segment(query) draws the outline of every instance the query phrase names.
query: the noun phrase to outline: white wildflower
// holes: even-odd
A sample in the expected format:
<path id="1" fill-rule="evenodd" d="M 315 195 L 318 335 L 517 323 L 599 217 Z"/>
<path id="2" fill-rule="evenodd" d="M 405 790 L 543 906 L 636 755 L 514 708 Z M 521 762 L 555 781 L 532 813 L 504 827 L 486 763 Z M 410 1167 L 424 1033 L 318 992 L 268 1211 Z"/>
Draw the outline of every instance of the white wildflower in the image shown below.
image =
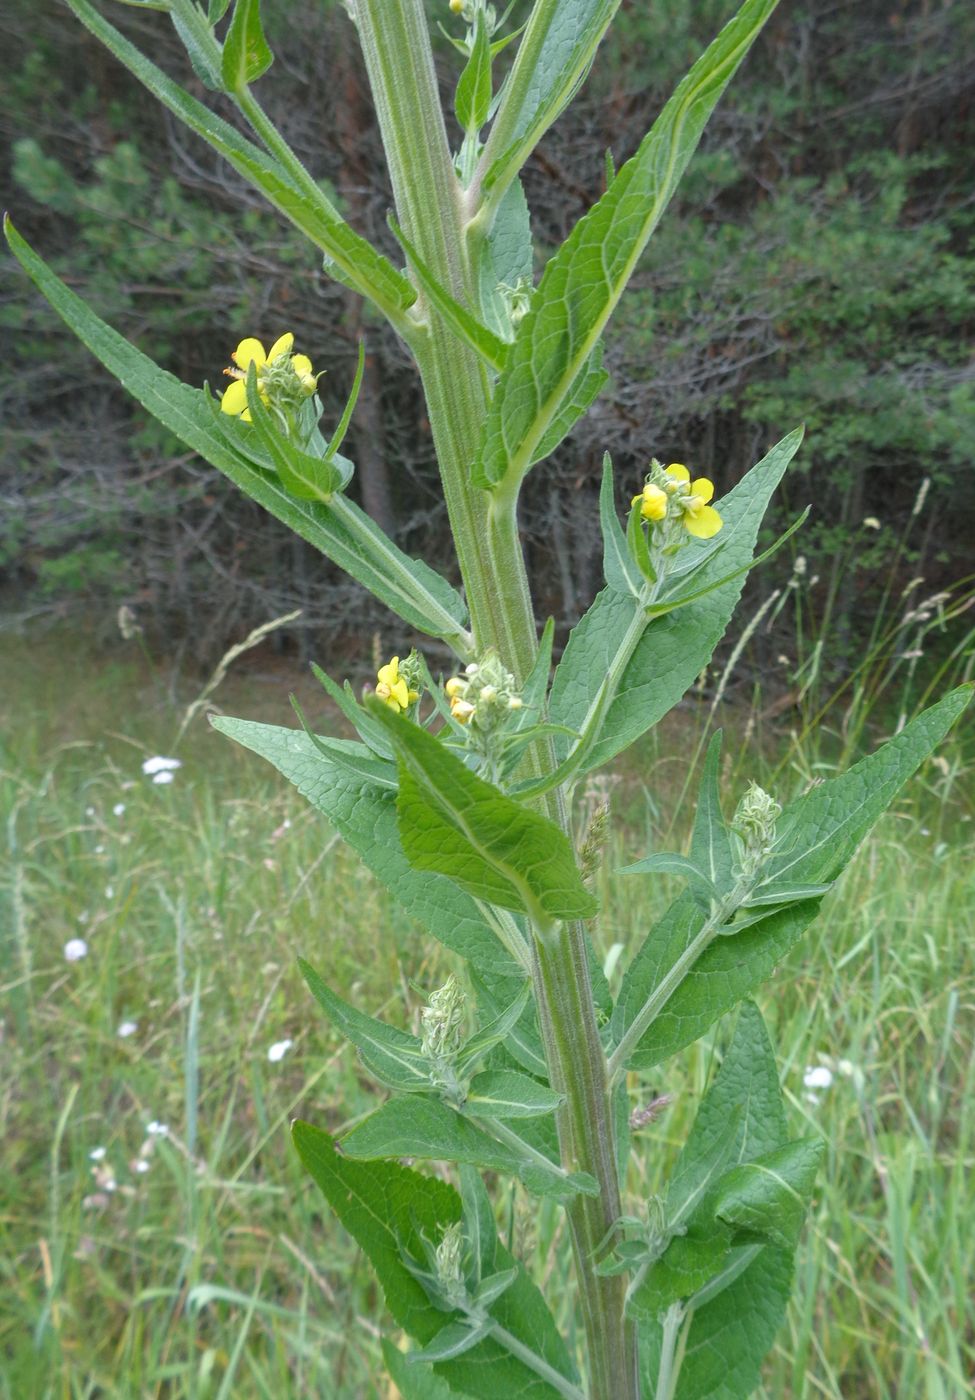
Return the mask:
<path id="1" fill-rule="evenodd" d="M 182 760 L 161 756 L 153 756 L 142 763 L 142 772 L 149 777 L 163 772 L 176 770 L 182 766 Z"/>
<path id="2" fill-rule="evenodd" d="M 106 1148 L 103 1146 L 97 1146 L 89 1151 L 88 1156 L 91 1161 L 96 1162 L 103 1160 L 106 1154 Z"/>
<path id="3" fill-rule="evenodd" d="M 157 1120 L 152 1120 L 147 1124 L 146 1131 L 149 1136 L 154 1137 L 164 1137 L 168 1135 L 169 1130 L 167 1125 Z"/>
<path id="4" fill-rule="evenodd" d="M 129 1038 L 137 1032 L 138 1028 L 138 1024 L 136 1021 L 127 1019 L 122 1021 L 119 1025 L 116 1033 L 119 1038 Z"/>
<path id="5" fill-rule="evenodd" d="M 285 1039 L 274 1043 L 268 1048 L 267 1054 L 267 1058 L 270 1062 L 275 1063 L 280 1062 L 293 1045 L 293 1040 L 289 1039 Z"/>
<path id="6" fill-rule="evenodd" d="M 65 959 L 70 962 L 75 962 L 84 958 L 88 953 L 88 945 L 85 940 L 78 938 L 74 938 L 67 941 L 63 950 Z"/>
<path id="7" fill-rule="evenodd" d="M 113 814 L 117 817 L 121 817 L 124 813 L 126 809 L 126 804 L 119 802 L 113 806 Z"/>
<path id="8" fill-rule="evenodd" d="M 164 770 L 155 774 L 152 779 L 153 785 L 166 785 L 172 783 L 174 779 L 173 771 Z"/>
<path id="9" fill-rule="evenodd" d="M 833 1074 L 831 1070 L 823 1065 L 808 1067 L 803 1075 L 803 1081 L 805 1088 L 813 1090 L 818 1089 L 826 1089 L 830 1087 L 833 1081 Z"/>

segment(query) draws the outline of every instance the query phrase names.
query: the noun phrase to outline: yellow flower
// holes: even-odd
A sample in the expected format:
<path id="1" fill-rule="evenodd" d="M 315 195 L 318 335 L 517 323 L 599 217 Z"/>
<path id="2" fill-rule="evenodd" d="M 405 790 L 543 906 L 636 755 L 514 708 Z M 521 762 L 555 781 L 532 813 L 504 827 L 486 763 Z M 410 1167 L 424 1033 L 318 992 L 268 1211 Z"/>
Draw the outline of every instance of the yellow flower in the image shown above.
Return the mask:
<path id="1" fill-rule="evenodd" d="M 223 371 L 234 380 L 221 397 L 221 410 L 225 413 L 241 417 L 243 421 L 251 422 L 251 416 L 247 405 L 246 382 L 249 366 L 254 363 L 258 376 L 258 389 L 263 402 L 269 401 L 265 386 L 268 376 L 264 372 L 284 357 L 288 357 L 290 369 L 297 378 L 303 392 L 307 395 L 313 394 L 318 383 L 309 358 L 302 354 L 291 355 L 294 333 L 288 332 L 278 338 L 267 353 L 261 342 L 255 338 L 244 338 L 231 355 L 236 368 Z"/>
<path id="2" fill-rule="evenodd" d="M 466 691 L 468 683 L 462 678 L 457 676 L 453 676 L 446 681 L 444 689 L 448 698 L 452 700 L 457 697 L 462 697 Z"/>
<path id="3" fill-rule="evenodd" d="M 419 692 L 410 689 L 405 678 L 399 674 L 399 656 L 394 656 L 389 663 L 379 668 L 375 694 L 397 713 L 405 710 L 419 698 Z"/>
<path id="4" fill-rule="evenodd" d="M 467 724 L 475 711 L 475 706 L 468 701 L 458 696 L 451 698 L 450 709 L 450 713 L 455 720 L 462 724 Z"/>
<path id="5" fill-rule="evenodd" d="M 677 492 L 683 487 L 689 492 L 680 499 L 679 504 L 683 513 L 682 525 L 695 538 L 710 539 L 723 528 L 723 522 L 719 512 L 708 504 L 714 495 L 714 484 L 706 478 L 691 480 L 689 470 L 682 464 L 673 463 L 666 466 L 665 473 L 674 482 L 673 487 L 668 486 L 668 491 Z"/>
<path id="6" fill-rule="evenodd" d="M 668 496 L 664 490 L 653 484 L 647 483 L 640 494 L 634 497 L 631 504 L 641 503 L 641 518 L 654 522 L 662 521 L 666 517 Z"/>

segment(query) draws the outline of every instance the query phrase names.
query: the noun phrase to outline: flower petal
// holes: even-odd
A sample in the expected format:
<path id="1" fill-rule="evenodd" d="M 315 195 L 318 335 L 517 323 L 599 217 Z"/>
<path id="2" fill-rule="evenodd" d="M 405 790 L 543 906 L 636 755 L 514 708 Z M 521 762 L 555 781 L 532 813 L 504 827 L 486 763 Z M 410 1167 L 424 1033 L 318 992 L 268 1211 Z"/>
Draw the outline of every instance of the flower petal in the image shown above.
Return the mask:
<path id="1" fill-rule="evenodd" d="M 703 505 L 710 502 L 714 494 L 714 488 L 713 483 L 709 480 L 704 478 L 700 478 L 693 481 L 690 488 L 693 495 L 700 500 Z"/>
<path id="2" fill-rule="evenodd" d="M 690 482 L 690 473 L 688 469 L 685 465 L 678 463 L 671 463 L 666 466 L 665 471 L 672 479 L 683 482 Z"/>
<path id="3" fill-rule="evenodd" d="M 303 354 L 294 354 L 291 360 L 291 366 L 296 375 L 300 378 L 312 374 L 312 364 L 309 358 Z"/>
<path id="4" fill-rule="evenodd" d="M 721 530 L 723 523 L 721 516 L 715 509 L 707 505 L 703 505 L 693 512 L 684 513 L 683 520 L 684 527 L 692 536 L 702 539 L 710 539 Z"/>
<path id="5" fill-rule="evenodd" d="M 392 697 L 399 705 L 403 709 L 407 709 L 409 702 L 409 691 L 408 686 L 405 680 L 401 678 L 395 682 L 391 688 Z"/>
<path id="6" fill-rule="evenodd" d="M 238 345 L 231 357 L 238 368 L 245 371 L 252 361 L 260 369 L 266 363 L 267 359 L 262 343 L 254 338 L 245 338 Z"/>
<path id="7" fill-rule="evenodd" d="M 244 413 L 247 408 L 247 401 L 246 386 L 244 381 L 235 379 L 224 392 L 221 398 L 221 411 L 226 414 L 237 415 Z"/>
<path id="8" fill-rule="evenodd" d="M 277 359 L 281 355 L 289 353 L 293 347 L 294 339 L 293 333 L 288 332 L 281 336 L 275 341 L 270 350 L 267 357 L 267 362 L 271 363 Z"/>
<path id="9" fill-rule="evenodd" d="M 390 662 L 380 667 L 377 673 L 377 678 L 380 683 L 388 686 L 391 688 L 395 685 L 399 678 L 398 668 L 399 658 L 397 656 L 392 658 Z"/>

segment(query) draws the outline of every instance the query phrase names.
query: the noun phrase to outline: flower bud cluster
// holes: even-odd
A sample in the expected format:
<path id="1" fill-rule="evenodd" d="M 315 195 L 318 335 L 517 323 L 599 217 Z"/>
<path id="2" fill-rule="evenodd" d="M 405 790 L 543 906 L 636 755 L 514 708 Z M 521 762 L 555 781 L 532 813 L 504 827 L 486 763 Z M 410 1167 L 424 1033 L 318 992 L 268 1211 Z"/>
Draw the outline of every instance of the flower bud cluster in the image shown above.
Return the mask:
<path id="1" fill-rule="evenodd" d="M 423 1054 L 436 1061 L 451 1061 L 460 1047 L 462 1036 L 461 1029 L 466 1007 L 466 994 L 452 974 L 441 988 L 431 994 L 428 1004 L 421 1013 L 421 1042 Z"/>
<path id="2" fill-rule="evenodd" d="M 709 504 L 714 494 L 714 484 L 704 477 L 692 480 L 687 467 L 679 463 L 672 463 L 665 467 L 654 458 L 641 492 L 632 498 L 632 505 L 639 505 L 641 517 L 653 527 L 659 527 L 659 547 L 669 551 L 686 542 L 687 535 L 703 539 L 710 539 L 722 529 L 723 522 L 718 512 Z"/>
<path id="3" fill-rule="evenodd" d="M 378 669 L 375 694 L 397 713 L 405 712 L 419 700 L 422 681 L 422 673 L 418 655 L 414 649 L 401 663 L 399 656 L 394 656 L 390 661 Z"/>
<path id="4" fill-rule="evenodd" d="M 461 1308 L 467 1300 L 468 1294 L 464 1268 L 464 1259 L 466 1248 L 462 1224 L 459 1220 L 446 1227 L 442 1237 L 434 1252 L 434 1263 L 437 1284 L 443 1300 L 448 1306 Z"/>
<path id="5" fill-rule="evenodd" d="M 449 677 L 444 689 L 450 702 L 450 713 L 457 722 L 489 734 L 498 729 L 510 712 L 521 708 L 523 702 L 515 687 L 514 677 L 505 668 L 495 652 L 489 651 L 480 662 L 468 664 L 462 676 Z"/>
<path id="6" fill-rule="evenodd" d="M 739 854 L 742 874 L 749 877 L 755 874 L 772 849 L 775 839 L 777 820 L 782 810 L 781 805 L 753 780 L 737 806 L 731 825 L 733 831 L 739 839 Z"/>

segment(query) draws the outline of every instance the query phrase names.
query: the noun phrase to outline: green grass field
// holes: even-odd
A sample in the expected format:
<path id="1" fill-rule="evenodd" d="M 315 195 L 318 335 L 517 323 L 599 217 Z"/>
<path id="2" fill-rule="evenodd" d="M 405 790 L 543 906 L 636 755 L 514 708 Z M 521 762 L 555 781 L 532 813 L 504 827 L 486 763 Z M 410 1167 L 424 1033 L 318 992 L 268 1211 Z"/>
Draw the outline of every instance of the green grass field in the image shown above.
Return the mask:
<path id="1" fill-rule="evenodd" d="M 402 1024 L 453 966 L 452 957 L 411 926 L 284 780 L 196 720 L 177 751 L 182 763 L 170 785 L 155 785 L 140 769 L 145 757 L 169 753 L 181 712 L 129 650 L 107 658 L 76 643 L 7 641 L 3 644 L 0 759 L 3 817 L 2 1175 L 0 1277 L 0 1394 L 10 1400 L 152 1397 L 392 1399 L 375 1361 L 383 1302 L 358 1251 L 336 1226 L 290 1148 L 287 1124 L 297 1115 L 339 1130 L 377 1102 L 365 1076 L 315 1008 L 294 966 L 301 952 L 347 997 Z M 796 1132 L 822 1132 L 830 1147 L 798 1261 L 796 1300 L 765 1371 L 765 1396 L 951 1400 L 971 1394 L 974 1370 L 975 1140 L 975 793 L 957 735 L 880 826 L 826 904 L 823 917 L 762 993 Z M 603 872 L 600 954 L 621 968 L 675 888 L 668 880 L 616 879 L 611 872 L 661 838 L 661 813 L 680 791 L 701 729 L 693 711 L 684 712 L 630 757 L 612 787 L 616 829 Z M 631 1089 L 634 1106 L 665 1093 L 673 1102 L 645 1132 L 629 1181 L 634 1203 L 661 1185 L 706 1083 L 714 1037 Z M 520 1250 L 548 1277 L 563 1278 L 566 1247 L 555 1208 L 521 1196 L 503 1205 Z M 786 749 L 786 731 L 778 742 L 764 733 L 765 761 L 733 745 L 727 797 L 777 766 L 776 795 L 787 795 L 809 777 L 807 755 Z M 288 675 L 231 679 L 216 695 L 225 711 L 291 724 Z M 832 1070 L 832 1083 L 810 1095 L 803 1076 L 811 1066 Z M 327 707 L 302 683 L 309 719 L 322 722 Z M 88 954 L 69 962 L 64 947 L 80 938 Z"/>

